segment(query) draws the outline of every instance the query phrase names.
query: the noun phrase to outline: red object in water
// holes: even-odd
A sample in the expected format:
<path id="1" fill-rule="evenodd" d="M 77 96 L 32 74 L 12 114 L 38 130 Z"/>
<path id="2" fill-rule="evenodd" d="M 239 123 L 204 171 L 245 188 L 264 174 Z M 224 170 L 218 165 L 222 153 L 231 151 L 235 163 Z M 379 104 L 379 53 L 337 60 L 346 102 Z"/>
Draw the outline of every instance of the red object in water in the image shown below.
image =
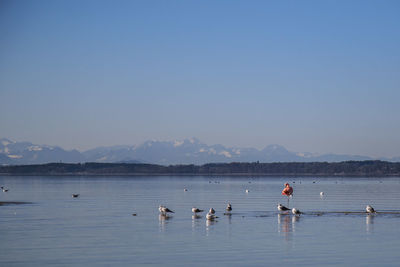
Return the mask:
<path id="1" fill-rule="evenodd" d="M 286 183 L 285 186 L 287 186 L 283 189 L 282 194 L 283 195 L 285 195 L 289 197 L 290 196 L 293 194 L 293 188 L 288 184 L 290 183 Z"/>

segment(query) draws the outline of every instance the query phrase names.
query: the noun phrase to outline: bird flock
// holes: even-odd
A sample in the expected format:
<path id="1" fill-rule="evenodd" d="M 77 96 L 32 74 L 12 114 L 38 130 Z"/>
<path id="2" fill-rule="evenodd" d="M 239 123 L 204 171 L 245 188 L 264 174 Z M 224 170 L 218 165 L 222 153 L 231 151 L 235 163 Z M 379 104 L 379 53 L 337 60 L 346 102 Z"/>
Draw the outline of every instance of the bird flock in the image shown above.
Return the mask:
<path id="1" fill-rule="evenodd" d="M 277 210 L 283 212 L 287 212 L 291 211 L 293 215 L 299 216 L 299 215 L 303 213 L 298 209 L 294 208 L 290 209 L 279 203 L 277 208 L 279 209 Z M 158 210 L 160 211 L 160 215 L 164 216 L 168 216 L 169 213 L 176 213 L 163 205 L 159 205 Z M 206 219 L 212 221 L 218 218 L 215 214 L 215 212 L 214 208 L 210 208 L 206 216 Z M 199 217 L 198 213 L 204 212 L 205 211 L 198 208 L 194 207 L 192 209 L 194 216 Z M 376 213 L 375 209 L 370 205 L 368 205 L 365 209 L 367 213 Z M 232 204 L 228 203 L 225 210 L 227 211 L 226 215 L 230 215 L 230 213 L 232 210 Z"/>
<path id="2" fill-rule="evenodd" d="M 167 217 L 169 213 L 176 213 L 165 206 L 164 205 L 160 205 L 159 208 L 160 215 L 163 216 Z M 212 221 L 218 218 L 219 217 L 215 215 L 215 209 L 211 207 L 206 215 L 206 219 Z M 205 211 L 196 207 L 192 207 L 192 211 L 195 217 L 199 217 L 198 213 L 201 213 Z M 228 203 L 226 209 L 225 209 L 227 213 L 225 214 L 230 214 L 231 210 L 232 212 L 232 207 L 231 203 Z"/>
<path id="3" fill-rule="evenodd" d="M 302 213 L 299 209 L 295 208 L 291 209 L 279 203 L 277 207 L 278 211 L 283 212 L 287 212 L 291 211 L 292 214 L 298 216 L 302 214 Z M 160 204 L 159 209 L 160 215 L 164 216 L 168 216 L 169 213 L 176 213 L 165 206 L 161 205 Z M 215 216 L 215 212 L 214 208 L 210 208 L 207 214 L 206 215 L 206 219 L 209 220 L 214 220 L 219 217 Z M 199 217 L 198 213 L 201 213 L 205 211 L 196 207 L 193 207 L 192 210 L 194 216 Z M 377 213 L 371 205 L 367 205 L 366 208 L 366 213 Z M 232 207 L 231 203 L 228 203 L 226 209 L 225 209 L 227 213 L 224 214 L 226 215 L 231 215 Z"/>
<path id="4" fill-rule="evenodd" d="M 278 211 L 288 213 L 290 210 L 292 214 L 296 216 L 300 216 L 302 213 L 299 209 L 295 208 L 290 209 L 279 203 L 277 207 Z M 292 196 L 294 190 L 293 189 L 290 185 L 289 183 L 285 183 L 285 187 L 282 191 L 282 195 L 287 196 L 288 198 L 288 203 L 290 202 L 289 201 Z M 168 216 L 168 213 L 174 213 L 173 211 L 169 209 L 162 205 L 160 205 L 159 208 L 160 214 L 163 216 Z M 211 207 L 208 213 L 207 212 L 206 219 L 209 220 L 214 220 L 218 218 L 215 214 L 215 210 Z M 200 216 L 196 214 L 203 212 L 204 210 L 199 209 L 193 206 L 192 211 L 193 212 L 195 217 L 199 217 Z M 375 213 L 375 211 L 373 207 L 367 204 L 366 208 L 366 212 L 369 213 Z M 226 215 L 231 215 L 232 207 L 233 206 L 229 203 L 228 202 L 226 209 L 227 212 Z M 325 193 L 324 192 L 320 192 L 320 197 L 324 197 Z M 247 188 L 244 192 L 248 193 L 250 192 Z M 188 191 L 185 187 L 184 192 Z"/>
<path id="5" fill-rule="evenodd" d="M 299 209 L 295 208 L 291 209 L 279 203 L 277 207 L 278 211 L 283 212 L 287 212 L 291 211 L 292 214 L 298 216 L 303 213 Z M 160 215 L 167 216 L 171 213 L 176 213 L 163 205 L 160 205 L 159 208 Z M 285 196 L 291 197 L 293 192 L 293 188 L 286 182 L 285 187 L 286 188 L 282 191 L 282 195 L 287 195 Z M 214 220 L 218 218 L 215 214 L 214 208 L 210 208 L 206 216 L 206 220 Z M 204 212 L 204 210 L 194 207 L 192 209 L 194 216 L 199 217 L 198 214 Z M 366 213 L 376 213 L 375 209 L 370 205 L 366 205 Z M 231 215 L 232 207 L 231 203 L 228 203 L 226 209 L 226 215 Z M 6 189 L 3 185 L 0 188 L 6 194 L 10 189 Z M 72 194 L 72 198 L 78 198 L 81 194 Z M 326 194 L 324 192 L 320 192 L 320 196 L 322 197 Z M 248 193 L 250 192 L 247 188 L 244 192 Z M 186 192 L 189 190 L 185 187 L 184 190 Z M 134 216 L 138 215 L 135 212 L 133 215 Z"/>

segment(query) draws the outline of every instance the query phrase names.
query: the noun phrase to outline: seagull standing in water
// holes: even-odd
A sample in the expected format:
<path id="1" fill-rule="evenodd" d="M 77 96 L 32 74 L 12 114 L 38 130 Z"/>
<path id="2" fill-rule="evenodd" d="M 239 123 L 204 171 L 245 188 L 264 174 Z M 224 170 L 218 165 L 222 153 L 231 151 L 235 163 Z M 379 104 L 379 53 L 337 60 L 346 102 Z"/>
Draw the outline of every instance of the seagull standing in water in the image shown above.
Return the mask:
<path id="1" fill-rule="evenodd" d="M 290 209 L 286 207 L 281 204 L 277 204 L 279 205 L 277 207 L 279 211 L 286 211 L 290 210 Z"/>
<path id="2" fill-rule="evenodd" d="M 197 213 L 203 212 L 205 210 L 201 210 L 195 207 L 193 207 L 192 210 L 192 212 L 196 214 Z"/>
<path id="3" fill-rule="evenodd" d="M 292 211 L 293 214 L 296 215 L 300 215 L 301 214 L 300 210 L 299 210 L 295 208 L 293 208 Z"/>
<path id="4" fill-rule="evenodd" d="M 232 207 L 230 203 L 228 203 L 226 209 L 226 211 L 230 212 L 231 210 L 232 212 Z"/>
<path id="5" fill-rule="evenodd" d="M 375 213 L 375 211 L 373 207 L 369 205 L 367 205 L 366 208 L 366 212 L 369 213 Z"/>
<path id="6" fill-rule="evenodd" d="M 216 215 L 209 212 L 208 214 L 207 212 L 206 219 L 212 221 L 217 218 L 219 217 L 215 216 Z"/>
<path id="7" fill-rule="evenodd" d="M 159 208 L 160 213 L 163 215 L 167 215 L 167 213 L 173 213 L 175 212 L 171 210 L 164 206 L 160 205 Z"/>

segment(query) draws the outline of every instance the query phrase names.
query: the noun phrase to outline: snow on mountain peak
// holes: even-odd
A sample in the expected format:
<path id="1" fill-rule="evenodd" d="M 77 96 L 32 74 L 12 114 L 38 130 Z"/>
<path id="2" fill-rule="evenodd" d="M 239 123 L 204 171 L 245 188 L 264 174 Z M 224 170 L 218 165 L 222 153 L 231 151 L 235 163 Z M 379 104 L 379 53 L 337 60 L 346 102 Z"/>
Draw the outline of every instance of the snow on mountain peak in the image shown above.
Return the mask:
<path id="1" fill-rule="evenodd" d="M 236 155 L 240 155 L 241 152 L 240 149 L 233 149 L 233 151 Z"/>
<path id="2" fill-rule="evenodd" d="M 38 145 L 27 142 L 16 142 L 3 138 L 0 139 L 0 155 L 3 160 L 0 164 L 29 164 L 46 163 L 52 161 L 75 162 L 116 162 L 125 161 L 129 162 L 133 161 L 160 164 L 202 164 L 216 162 L 253 162 L 257 161 L 264 162 L 294 162 L 325 161 L 334 162 L 346 160 L 366 160 L 372 158 L 357 156 L 329 154 L 320 154 L 305 152 L 291 152 L 281 145 L 273 144 L 267 146 L 261 150 L 254 148 L 226 147 L 220 144 L 214 145 L 208 145 L 193 137 L 179 140 L 162 141 L 153 139 L 136 146 L 116 146 L 97 148 L 85 152 L 73 151 L 68 151 L 56 146 Z M 393 161 L 397 158 L 393 158 L 394 159 L 387 159 Z"/>
<path id="3" fill-rule="evenodd" d="M 192 144 L 200 144 L 200 140 L 195 137 L 191 137 L 193 138 L 189 138 L 188 141 Z"/>
<path id="4" fill-rule="evenodd" d="M 7 145 L 15 143 L 15 142 L 5 138 L 1 138 L 3 139 L 0 139 L 1 143 L 3 146 L 7 146 Z"/>
<path id="5" fill-rule="evenodd" d="M 218 154 L 223 155 L 228 158 L 231 158 L 233 156 L 227 151 L 223 151 Z"/>
<path id="6" fill-rule="evenodd" d="M 6 155 L 10 158 L 15 159 L 19 159 L 23 157 L 22 155 Z"/>
<path id="7" fill-rule="evenodd" d="M 180 146 L 185 143 L 183 142 L 185 141 L 179 141 L 175 140 L 174 143 L 174 145 L 172 146 L 176 147 Z"/>
<path id="8" fill-rule="evenodd" d="M 41 151 L 44 149 L 42 147 L 38 146 L 34 145 L 36 146 L 32 146 L 28 147 L 28 150 L 31 151 Z"/>

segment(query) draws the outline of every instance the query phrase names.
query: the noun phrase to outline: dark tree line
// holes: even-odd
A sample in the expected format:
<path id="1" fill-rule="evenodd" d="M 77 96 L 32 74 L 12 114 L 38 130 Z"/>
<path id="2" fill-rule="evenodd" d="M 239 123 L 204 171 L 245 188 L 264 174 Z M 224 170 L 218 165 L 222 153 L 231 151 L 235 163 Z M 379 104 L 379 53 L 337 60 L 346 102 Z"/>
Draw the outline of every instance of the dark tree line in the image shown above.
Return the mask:
<path id="1" fill-rule="evenodd" d="M 213 163 L 202 165 L 173 165 L 167 166 L 151 164 L 109 163 L 84 163 L 80 164 L 54 163 L 35 165 L 9 165 L 0 167 L 0 174 L 15 175 L 108 175 L 114 174 L 129 175 L 181 175 L 185 174 L 192 175 L 294 175 L 345 176 L 400 176 L 400 163 L 387 162 L 383 161 L 347 161 L 338 163 L 318 162 L 310 162 L 312 163 L 296 162 L 260 163 L 256 162 L 250 163 Z"/>

